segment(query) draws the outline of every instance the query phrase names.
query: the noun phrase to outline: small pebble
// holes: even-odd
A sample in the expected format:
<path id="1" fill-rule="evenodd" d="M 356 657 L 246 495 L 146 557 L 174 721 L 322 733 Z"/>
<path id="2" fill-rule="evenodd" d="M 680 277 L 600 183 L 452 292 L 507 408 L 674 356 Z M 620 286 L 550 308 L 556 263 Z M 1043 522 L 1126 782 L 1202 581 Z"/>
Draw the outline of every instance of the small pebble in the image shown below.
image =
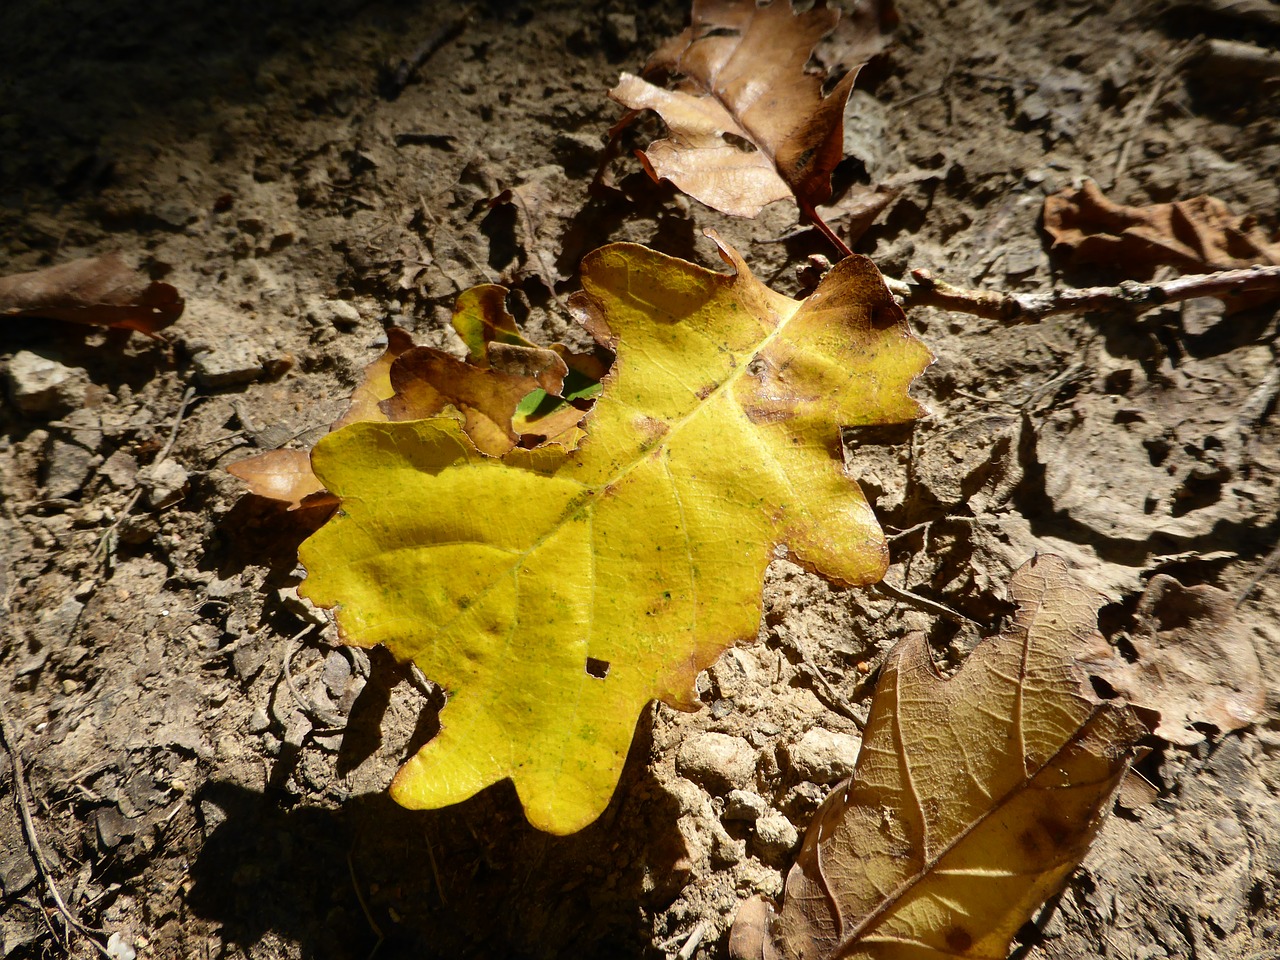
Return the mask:
<path id="1" fill-rule="evenodd" d="M 90 477 L 94 469 L 101 461 L 101 457 L 77 443 L 54 437 L 49 444 L 44 473 L 45 498 L 50 499 L 68 498 L 78 494 Z"/>
<path id="2" fill-rule="evenodd" d="M 268 730 L 270 726 L 270 720 L 264 707 L 259 706 L 253 712 L 248 722 L 248 729 L 250 733 L 257 734 L 262 733 Z"/>
<path id="3" fill-rule="evenodd" d="M 624 52 L 634 47 L 638 42 L 638 30 L 637 19 L 634 14 L 618 13 L 606 14 L 604 34 L 607 40 L 619 50 Z"/>
<path id="4" fill-rule="evenodd" d="M 89 377 L 84 370 L 68 366 L 30 351 L 18 351 L 8 364 L 9 395 L 15 406 L 25 415 L 57 416 L 83 405 Z"/>
<path id="5" fill-rule="evenodd" d="M 767 811 L 767 805 L 764 799 L 752 791 L 736 789 L 729 792 L 725 800 L 725 811 L 722 819 L 741 821 L 756 821 Z"/>
<path id="6" fill-rule="evenodd" d="M 330 322 L 336 327 L 342 329 L 351 329 L 358 325 L 361 319 L 359 311 L 354 305 L 347 301 L 339 300 L 326 301 L 325 306 L 328 310 Z"/>
<path id="7" fill-rule="evenodd" d="M 785 747 L 788 764 L 800 779 L 821 784 L 833 784 L 847 777 L 852 773 L 858 757 L 861 741 L 856 737 L 816 727 L 807 731 L 797 743 Z"/>
<path id="8" fill-rule="evenodd" d="M 189 478 L 187 471 L 179 464 L 172 460 L 164 460 L 145 467 L 138 471 L 137 480 L 146 492 L 147 502 L 154 509 L 159 509 L 176 503 L 185 494 Z"/>
<path id="9" fill-rule="evenodd" d="M 754 846 L 761 859 L 767 862 L 777 862 L 792 852 L 799 844 L 799 834 L 794 825 L 785 817 L 778 813 L 769 813 L 756 821 Z"/>
<path id="10" fill-rule="evenodd" d="M 747 786 L 754 777 L 756 762 L 755 752 L 745 740 L 724 734 L 709 732 L 692 737 L 680 746 L 676 760 L 676 769 L 680 775 L 699 784 L 713 794 Z"/>
<path id="11" fill-rule="evenodd" d="M 262 358 L 257 348 L 244 337 L 230 337 L 214 348 L 197 353 L 193 359 L 196 379 L 204 387 L 217 388 L 254 382 L 263 374 Z"/>

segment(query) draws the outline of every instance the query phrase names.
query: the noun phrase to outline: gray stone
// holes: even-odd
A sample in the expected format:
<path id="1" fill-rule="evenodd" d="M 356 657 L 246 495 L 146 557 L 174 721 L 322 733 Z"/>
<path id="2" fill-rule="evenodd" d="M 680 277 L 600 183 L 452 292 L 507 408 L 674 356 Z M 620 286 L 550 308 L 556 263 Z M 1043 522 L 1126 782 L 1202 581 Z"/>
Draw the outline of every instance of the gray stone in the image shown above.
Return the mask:
<path id="1" fill-rule="evenodd" d="M 248 722 L 247 728 L 250 733 L 259 734 L 266 732 L 270 727 L 271 722 L 264 707 L 258 706 L 252 714 Z"/>
<path id="2" fill-rule="evenodd" d="M 166 507 L 179 501 L 186 492 L 189 476 L 186 470 L 179 464 L 171 460 L 163 460 L 138 470 L 137 479 L 146 492 L 147 502 L 154 510 Z"/>
<path id="3" fill-rule="evenodd" d="M 713 821 L 710 828 L 711 836 L 711 842 L 708 852 L 709 858 L 713 866 L 720 868 L 730 867 L 744 859 L 746 855 L 746 840 L 736 840 L 728 834 L 721 825 Z"/>
<path id="4" fill-rule="evenodd" d="M 65 647 L 69 645 L 86 604 L 72 598 L 68 598 L 56 608 L 45 610 L 31 631 L 32 638 L 42 647 Z"/>
<path id="5" fill-rule="evenodd" d="M 723 819 L 754 822 L 764 815 L 767 809 L 766 801 L 756 793 L 746 790 L 736 789 L 729 792 L 726 798 Z"/>
<path id="6" fill-rule="evenodd" d="M 756 821 L 755 828 L 754 848 L 762 860 L 773 864 L 781 860 L 798 847 L 800 840 L 799 833 L 793 824 L 784 816 L 776 812 L 767 814 Z"/>
<path id="7" fill-rule="evenodd" d="M 621 50 L 625 51 L 634 47 L 638 41 L 638 32 L 637 19 L 634 14 L 620 13 L 612 13 L 605 16 L 604 33 L 607 40 Z"/>
<path id="8" fill-rule="evenodd" d="M 680 746 L 676 759 L 676 769 L 680 775 L 699 784 L 713 794 L 747 786 L 753 780 L 756 763 L 755 752 L 744 739 L 719 733 L 709 732 L 692 737 Z"/>
<path id="9" fill-rule="evenodd" d="M 716 690 L 722 698 L 734 699 L 748 692 L 754 686 L 758 673 L 758 668 L 754 659 L 745 650 L 730 648 L 711 667 L 708 672 Z"/>
<path id="10" fill-rule="evenodd" d="M 339 700 L 345 692 L 352 673 L 350 662 L 343 653 L 337 650 L 331 650 L 325 659 L 321 675 L 326 688 L 331 698 Z"/>
<path id="11" fill-rule="evenodd" d="M 48 446 L 44 480 L 45 496 L 50 499 L 64 499 L 79 493 L 101 459 L 97 454 L 76 443 L 55 437 Z"/>
<path id="12" fill-rule="evenodd" d="M 118 489 L 129 489 L 134 485 L 139 469 L 137 461 L 132 455 L 123 450 L 116 450 L 105 461 L 99 471 L 110 483 Z"/>
<path id="13" fill-rule="evenodd" d="M 803 780 L 821 784 L 833 784 L 852 774 L 859 753 L 861 741 L 852 735 L 838 733 L 815 727 L 806 732 L 797 743 L 791 744 L 785 748 L 788 762 L 792 770 Z"/>
<path id="14" fill-rule="evenodd" d="M 18 351 L 8 365 L 9 392 L 10 398 L 19 411 L 28 416 L 55 416 L 77 408 L 83 403 L 89 382 L 87 374 L 84 370 L 68 366 L 30 351 Z"/>
<path id="15" fill-rule="evenodd" d="M 335 327 L 344 328 L 352 328 L 359 324 L 361 317 L 358 309 L 348 301 L 333 300 L 326 302 L 330 320 Z"/>
<path id="16" fill-rule="evenodd" d="M 232 337 L 215 347 L 197 353 L 193 360 L 197 380 L 202 386 L 214 388 L 238 385 L 253 382 L 263 374 L 262 358 L 256 346 L 243 337 Z"/>

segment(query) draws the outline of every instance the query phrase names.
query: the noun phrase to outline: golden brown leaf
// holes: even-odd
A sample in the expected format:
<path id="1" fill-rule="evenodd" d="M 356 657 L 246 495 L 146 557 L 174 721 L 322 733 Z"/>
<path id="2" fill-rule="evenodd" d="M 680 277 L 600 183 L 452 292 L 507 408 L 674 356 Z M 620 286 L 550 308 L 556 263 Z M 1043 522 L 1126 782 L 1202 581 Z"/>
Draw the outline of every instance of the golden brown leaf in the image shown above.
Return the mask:
<path id="1" fill-rule="evenodd" d="M 768 203 L 793 196 L 808 215 L 831 196 L 830 175 L 843 155 L 843 109 L 861 64 L 856 64 L 826 97 L 822 94 L 824 76 L 805 69 L 815 44 L 834 29 L 841 14 L 821 1 L 808 10 L 796 13 L 788 0 L 776 0 L 759 7 L 754 0 L 694 0 L 691 27 L 656 51 L 646 68 L 646 75 L 665 71 L 685 78 L 675 89 L 667 89 L 625 72 L 609 96 L 632 110 L 654 109 L 666 123 L 670 137 L 652 143 L 642 156 L 653 179 L 668 179 L 684 192 L 719 211 L 752 218 Z M 873 4 L 880 15 L 867 20 L 867 50 L 883 49 L 878 30 L 888 17 L 891 3 Z"/>
<path id="2" fill-rule="evenodd" d="M 227 471 L 248 484 L 250 494 L 286 503 L 290 511 L 306 507 L 336 504 L 336 499 L 326 494 L 323 486 L 312 470 L 309 451 L 294 449 L 274 449 L 227 465 Z"/>
<path id="3" fill-rule="evenodd" d="M 72 322 L 133 330 L 154 337 L 158 331 L 174 323 L 183 314 L 184 300 L 170 284 L 149 280 L 145 275 L 129 266 L 118 252 L 102 256 L 72 261 L 41 270 L 0 278 L 0 317 L 39 317 Z"/>
<path id="4" fill-rule="evenodd" d="M 587 439 L 574 450 L 556 443 L 487 457 L 451 418 L 351 425 L 322 439 L 312 456 L 317 472 L 342 500 L 342 511 L 299 549 L 308 573 L 300 594 L 333 609 L 346 642 L 367 646 L 383 643 L 400 659 L 411 659 L 448 693 L 439 734 L 400 770 L 392 796 L 410 808 L 434 808 L 454 803 L 509 777 L 534 826 L 562 835 L 580 829 L 603 812 L 617 784 L 641 709 L 655 697 L 682 709 L 697 707 L 696 676 L 730 644 L 756 636 L 761 615 L 760 582 L 780 543 L 796 561 L 841 585 L 879 580 L 889 555 L 873 513 L 847 468 L 839 438 L 842 425 L 911 421 L 922 411 L 907 389 L 933 358 L 911 331 L 873 263 L 855 255 L 834 266 L 811 297 L 798 302 L 765 287 L 731 247 L 720 245 L 734 272 L 726 276 L 633 244 L 611 244 L 584 259 L 581 313 L 618 354 L 586 423 Z"/>
<path id="5" fill-rule="evenodd" d="M 491 456 L 501 456 L 513 448 L 520 439 L 513 426 L 516 408 L 527 395 L 540 388 L 552 394 L 559 394 L 566 370 L 563 362 L 553 351 L 505 346 L 490 351 L 490 360 L 504 358 L 514 367 L 520 367 L 513 359 L 516 350 L 540 376 L 505 372 L 494 367 L 477 367 L 429 347 L 415 348 L 397 359 L 390 369 L 394 396 L 382 406 L 393 423 L 441 415 L 451 406 L 462 419 L 464 431 L 480 451 Z"/>
<path id="6" fill-rule="evenodd" d="M 388 344 L 382 355 L 364 368 L 361 381 L 354 391 L 348 409 L 329 429 L 335 430 L 354 422 L 365 421 L 382 421 L 388 419 L 379 405 L 394 395 L 390 373 L 391 367 L 397 358 L 415 347 L 411 334 L 401 328 L 389 327 L 387 331 Z"/>
<path id="7" fill-rule="evenodd" d="M 950 957 L 1004 958 L 1014 933 L 1082 860 L 1130 763 L 1132 746 L 1144 731 L 1130 709 L 1114 701 L 1099 701 L 1079 662 L 1105 645 L 1096 631 L 1097 597 L 1072 580 L 1062 559 L 1044 555 L 1023 566 L 1013 578 L 1009 592 L 1020 608 L 1010 628 L 978 646 L 955 676 L 945 681 L 935 671 L 923 636 L 907 637 L 889 656 L 875 694 L 855 774 L 830 795 L 812 822 L 797 862 L 788 875 L 781 913 L 758 901 L 741 913 L 734 932 L 735 948 L 766 957 L 913 960 Z"/>

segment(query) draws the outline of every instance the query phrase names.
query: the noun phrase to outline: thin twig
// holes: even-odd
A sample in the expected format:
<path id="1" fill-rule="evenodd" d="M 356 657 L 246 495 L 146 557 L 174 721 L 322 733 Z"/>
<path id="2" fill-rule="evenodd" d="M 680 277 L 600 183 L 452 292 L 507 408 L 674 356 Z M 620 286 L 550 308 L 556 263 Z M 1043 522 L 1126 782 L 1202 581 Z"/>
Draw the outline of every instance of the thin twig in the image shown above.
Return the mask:
<path id="1" fill-rule="evenodd" d="M 78 919 L 66 903 L 53 879 L 52 871 L 41 847 L 32 816 L 24 767 L 18 742 L 2 699 L 0 702 L 0 732 L 11 759 L 14 794 L 31 856 L 59 912 L 67 925 L 81 933 L 103 956 L 110 957 L 109 951 L 93 936 L 104 932 L 87 926 Z"/>
<path id="2" fill-rule="evenodd" d="M 706 932 L 707 924 L 706 920 L 700 920 L 694 927 L 685 943 L 676 955 L 675 960 L 690 960 L 693 956 L 701 942 Z"/>
<path id="3" fill-rule="evenodd" d="M 981 627 L 981 624 L 947 605 L 893 585 L 886 581 L 881 581 L 873 585 L 873 589 L 887 594 L 892 597 L 953 620 L 957 620 Z"/>
<path id="4" fill-rule="evenodd" d="M 1261 570 L 1255 575 L 1238 595 L 1234 605 L 1235 610 L 1239 608 L 1250 596 L 1262 580 L 1272 573 L 1280 564 L 1280 543 L 1277 543 L 1268 556 Z"/>
<path id="5" fill-rule="evenodd" d="M 104 531 L 95 548 L 93 555 L 95 561 L 100 559 L 108 552 L 110 544 L 119 527 L 130 515 L 142 494 L 142 487 L 138 486 L 133 491 L 123 510 L 113 523 Z M 165 460 L 172 451 L 189 405 L 195 397 L 196 393 L 195 387 L 188 387 L 184 393 L 174 417 L 166 443 L 153 463 L 157 464 Z"/>
<path id="6" fill-rule="evenodd" d="M 804 659 L 799 666 L 803 674 L 818 682 L 828 697 L 828 705 L 855 724 L 859 731 L 863 731 L 865 727 L 865 719 L 855 712 L 851 705 L 839 694 L 816 666 Z"/>
<path id="7" fill-rule="evenodd" d="M 362 890 L 357 878 L 353 861 L 352 853 L 348 851 L 347 860 L 351 882 L 358 902 L 369 926 L 376 936 L 377 940 L 369 955 L 369 960 L 373 958 L 385 941 L 385 936 L 381 928 L 374 918 Z"/>
<path id="8" fill-rule="evenodd" d="M 286 685 L 297 705 L 313 724 L 322 724 L 323 731 L 318 729 L 312 732 L 320 732 L 324 735 L 342 732 L 346 725 L 341 717 L 323 710 L 317 706 L 311 698 L 303 696 L 295 684 L 291 673 L 291 662 L 299 647 L 300 641 L 317 627 L 312 623 L 289 640 L 283 659 L 283 675 Z"/>
<path id="9" fill-rule="evenodd" d="M 1126 310 L 1140 312 L 1165 304 L 1212 296 L 1226 302 L 1244 295 L 1263 293 L 1280 294 L 1280 265 L 1256 265 L 1246 268 L 1178 277 L 1165 281 L 1149 283 L 1126 281 L 1117 286 L 1065 289 L 1041 293 L 1011 293 L 957 288 L 921 269 L 913 270 L 909 281 L 886 278 L 887 285 L 904 309 L 926 306 L 997 320 L 1008 325 L 1034 323 L 1053 315 L 1098 310 Z"/>
<path id="10" fill-rule="evenodd" d="M 1112 172 L 1111 184 L 1113 188 L 1119 181 L 1126 169 L 1133 144 L 1140 130 L 1157 101 L 1162 97 L 1169 81 L 1190 59 L 1194 51 L 1188 48 L 1184 48 L 1173 56 L 1157 74 L 1153 80 L 1148 94 L 1142 101 L 1130 124 Z"/>
<path id="11" fill-rule="evenodd" d="M 383 78 L 381 94 L 386 100 L 396 100 L 407 86 L 415 73 L 437 52 L 448 43 L 462 34 L 468 23 L 473 8 L 467 6 L 450 21 L 438 27 L 417 47 L 409 57 L 389 65 Z"/>

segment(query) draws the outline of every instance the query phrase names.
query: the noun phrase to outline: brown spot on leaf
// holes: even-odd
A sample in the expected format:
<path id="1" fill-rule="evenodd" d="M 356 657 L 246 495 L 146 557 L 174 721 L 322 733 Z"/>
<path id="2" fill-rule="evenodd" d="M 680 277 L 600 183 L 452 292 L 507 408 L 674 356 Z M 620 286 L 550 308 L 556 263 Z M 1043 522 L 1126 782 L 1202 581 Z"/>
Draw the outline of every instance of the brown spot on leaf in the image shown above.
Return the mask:
<path id="1" fill-rule="evenodd" d="M 957 953 L 963 953 L 968 951 L 971 947 L 973 943 L 973 936 L 964 928 L 958 925 L 952 927 L 947 933 L 945 938 L 948 948 Z"/>

